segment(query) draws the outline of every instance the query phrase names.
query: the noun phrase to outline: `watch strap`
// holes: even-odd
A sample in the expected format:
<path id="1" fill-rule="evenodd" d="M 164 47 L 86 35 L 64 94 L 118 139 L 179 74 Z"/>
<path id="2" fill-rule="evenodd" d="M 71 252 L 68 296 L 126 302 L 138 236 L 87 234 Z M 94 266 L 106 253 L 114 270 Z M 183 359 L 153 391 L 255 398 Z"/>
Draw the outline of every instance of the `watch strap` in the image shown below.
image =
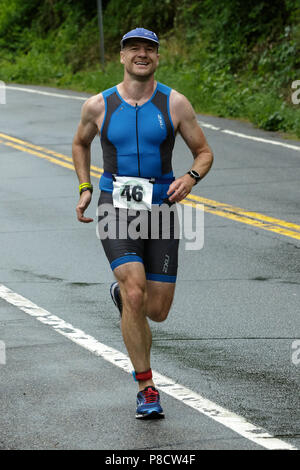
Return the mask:
<path id="1" fill-rule="evenodd" d="M 186 173 L 188 174 L 195 180 L 195 184 L 197 184 L 201 179 L 201 177 L 199 173 L 194 170 L 190 170 Z"/>

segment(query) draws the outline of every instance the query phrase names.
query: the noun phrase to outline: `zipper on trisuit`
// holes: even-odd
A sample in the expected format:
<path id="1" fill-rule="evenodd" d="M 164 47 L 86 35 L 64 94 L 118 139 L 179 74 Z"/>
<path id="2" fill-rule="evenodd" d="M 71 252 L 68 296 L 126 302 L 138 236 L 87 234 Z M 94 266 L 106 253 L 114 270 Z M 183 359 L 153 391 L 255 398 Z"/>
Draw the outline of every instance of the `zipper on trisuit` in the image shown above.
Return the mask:
<path id="1" fill-rule="evenodd" d="M 135 107 L 136 113 L 136 133 L 137 147 L 138 165 L 138 171 L 139 177 L 141 176 L 140 169 L 140 161 L 139 148 L 138 131 L 138 106 L 137 102 Z"/>

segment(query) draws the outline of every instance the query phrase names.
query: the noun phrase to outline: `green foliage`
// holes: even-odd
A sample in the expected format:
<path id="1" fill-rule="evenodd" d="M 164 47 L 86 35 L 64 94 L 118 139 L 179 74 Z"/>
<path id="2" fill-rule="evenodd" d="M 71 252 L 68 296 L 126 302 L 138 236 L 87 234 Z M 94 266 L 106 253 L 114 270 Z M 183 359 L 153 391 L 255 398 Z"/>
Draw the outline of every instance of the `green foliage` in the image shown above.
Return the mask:
<path id="1" fill-rule="evenodd" d="M 224 117 L 247 118 L 256 125 L 267 130 L 291 132 L 300 137 L 300 106 L 291 104 L 291 82 L 300 78 L 300 13 L 299 0 L 208 0 L 127 0 L 103 0 L 106 59 L 106 70 L 101 72 L 99 65 L 99 37 L 97 19 L 97 2 L 81 0 L 0 0 L 0 79 L 9 82 L 47 84 L 92 92 L 98 92 L 122 80 L 122 70 L 118 56 L 120 39 L 124 33 L 133 28 L 142 26 L 156 31 L 161 39 L 161 58 L 157 79 L 170 85 L 187 96 L 198 112 L 209 113 Z"/>
<path id="2" fill-rule="evenodd" d="M 121 37 L 128 31 L 137 27 L 142 27 L 150 29 L 154 31 L 159 35 L 163 35 L 173 27 L 174 20 L 178 4 L 180 4 L 180 0 L 132 0 L 125 2 L 118 0 L 110 0 L 105 11 L 105 23 L 104 21 L 105 36 L 110 44 L 111 50 L 118 50 Z"/>

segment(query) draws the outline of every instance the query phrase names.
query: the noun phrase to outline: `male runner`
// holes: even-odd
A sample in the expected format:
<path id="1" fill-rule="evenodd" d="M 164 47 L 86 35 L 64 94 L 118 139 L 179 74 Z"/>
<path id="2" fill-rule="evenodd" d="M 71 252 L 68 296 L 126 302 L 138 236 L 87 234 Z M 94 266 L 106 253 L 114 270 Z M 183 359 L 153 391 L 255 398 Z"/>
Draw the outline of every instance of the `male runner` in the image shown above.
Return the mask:
<path id="1" fill-rule="evenodd" d="M 103 222 L 105 215 L 109 226 L 117 221 L 120 227 L 135 219 L 129 216 L 132 201 L 142 209 L 135 213 L 148 217 L 152 208 L 167 203 L 171 210 L 173 204 L 182 200 L 189 194 L 195 184 L 206 175 L 212 164 L 213 156 L 197 120 L 194 110 L 185 96 L 156 81 L 154 77 L 159 61 L 157 34 L 142 28 L 137 28 L 124 35 L 121 41 L 120 61 L 124 66 L 124 80 L 116 86 L 90 98 L 83 104 L 81 119 L 73 143 L 73 160 L 79 181 L 80 198 L 76 210 L 78 220 L 86 224 L 94 220 L 86 217 L 84 213 L 90 203 L 93 189 L 90 180 L 90 144 L 99 132 L 103 151 L 104 172 L 100 180 L 99 223 Z M 178 245 L 172 224 L 170 239 L 132 239 L 129 235 L 125 241 L 112 236 L 101 240 L 117 282 L 111 286 L 111 295 L 120 312 L 122 333 L 127 350 L 135 371 L 134 375 L 139 387 L 136 418 L 164 418 L 159 395 L 152 378 L 150 355 L 152 337 L 147 317 L 156 322 L 164 321 L 167 317 L 173 300 L 177 270 Z M 175 179 L 173 175 L 171 161 L 175 137 L 179 131 L 195 158 L 191 169 L 184 175 Z M 101 209 L 109 204 L 113 210 L 102 214 Z"/>

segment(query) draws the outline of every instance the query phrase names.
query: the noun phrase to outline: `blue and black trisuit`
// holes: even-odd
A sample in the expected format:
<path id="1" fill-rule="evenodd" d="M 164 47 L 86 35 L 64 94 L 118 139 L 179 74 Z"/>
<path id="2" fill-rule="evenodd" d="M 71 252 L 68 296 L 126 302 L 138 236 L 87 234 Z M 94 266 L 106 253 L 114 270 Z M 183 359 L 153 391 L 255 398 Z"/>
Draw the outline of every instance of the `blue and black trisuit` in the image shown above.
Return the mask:
<path id="1" fill-rule="evenodd" d="M 112 204 L 113 179 L 115 175 L 120 176 L 128 176 L 145 178 L 153 181 L 153 193 L 152 204 L 157 206 L 168 202 L 167 190 L 174 179 L 171 162 L 175 138 L 175 133 L 169 109 L 169 101 L 171 89 L 165 85 L 157 82 L 157 86 L 150 100 L 140 106 L 132 106 L 123 99 L 119 93 L 116 86 L 107 90 L 102 93 L 105 103 L 105 114 L 101 130 L 101 142 L 103 153 L 103 160 L 104 172 L 101 177 L 99 185 L 101 192 L 99 200 L 98 217 L 98 223 L 116 224 L 129 223 L 138 215 L 148 217 L 149 236 L 133 240 L 128 236 L 125 240 L 117 237 L 100 237 L 104 250 L 113 270 L 118 266 L 130 262 L 140 262 L 144 264 L 147 279 L 156 281 L 169 282 L 175 282 L 177 273 L 178 249 L 178 237 L 174 237 L 174 226 L 176 222 L 176 210 L 169 204 L 163 204 L 168 207 L 172 213 L 171 235 L 170 239 L 151 239 L 151 211 L 135 211 L 135 216 L 128 216 L 128 209 L 114 208 L 108 212 L 102 213 L 101 208 L 103 204 Z"/>

